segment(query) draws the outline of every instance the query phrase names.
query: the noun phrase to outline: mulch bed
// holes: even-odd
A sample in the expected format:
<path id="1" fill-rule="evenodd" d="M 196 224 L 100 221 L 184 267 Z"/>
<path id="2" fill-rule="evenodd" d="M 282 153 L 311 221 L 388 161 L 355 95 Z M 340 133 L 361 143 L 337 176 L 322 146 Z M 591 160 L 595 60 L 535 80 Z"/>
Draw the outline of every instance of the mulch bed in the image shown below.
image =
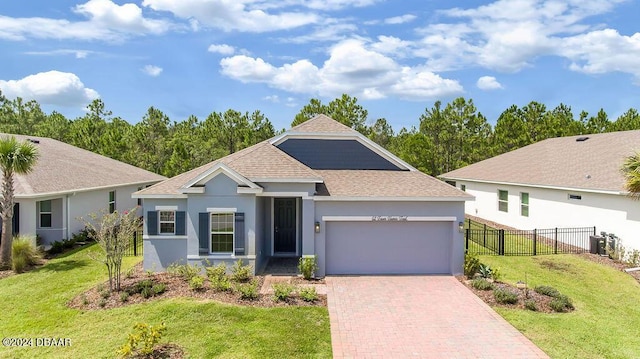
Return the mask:
<path id="1" fill-rule="evenodd" d="M 265 307 L 310 306 L 326 306 L 326 296 L 321 294 L 316 302 L 307 302 L 296 296 L 292 297 L 285 301 L 275 301 L 272 296 L 259 294 L 256 300 L 242 300 L 238 294 L 233 292 L 220 292 L 212 289 L 207 278 L 202 290 L 192 290 L 187 282 L 180 277 L 164 273 L 157 273 L 149 274 L 142 270 L 141 265 L 137 265 L 131 276 L 121 278 L 121 289 L 125 290 L 135 286 L 139 281 L 150 279 L 157 283 L 166 284 L 166 291 L 160 295 L 144 298 L 139 294 L 131 294 L 125 302 L 121 301 L 119 292 L 114 292 L 107 298 L 103 299 L 101 290 L 108 289 L 108 281 L 76 296 L 68 303 L 69 307 L 78 309 L 89 310 L 109 309 L 166 298 L 194 298 L 200 300 L 211 300 L 240 306 Z M 264 281 L 264 276 L 254 276 L 258 283 L 258 292 Z"/>
<path id="2" fill-rule="evenodd" d="M 556 313 L 549 307 L 549 303 L 553 298 L 538 293 L 533 290 L 533 288 L 523 289 L 519 289 L 506 283 L 496 282 L 494 284 L 495 288 L 502 288 L 513 292 L 518 293 L 518 302 L 515 304 L 503 304 L 496 301 L 492 290 L 480 290 L 476 289 L 471 286 L 471 280 L 469 280 L 464 276 L 457 276 L 457 279 L 463 283 L 481 299 L 492 307 L 502 307 L 516 309 L 528 310 L 524 304 L 525 300 L 532 300 L 536 303 L 537 311 L 545 313 Z"/>

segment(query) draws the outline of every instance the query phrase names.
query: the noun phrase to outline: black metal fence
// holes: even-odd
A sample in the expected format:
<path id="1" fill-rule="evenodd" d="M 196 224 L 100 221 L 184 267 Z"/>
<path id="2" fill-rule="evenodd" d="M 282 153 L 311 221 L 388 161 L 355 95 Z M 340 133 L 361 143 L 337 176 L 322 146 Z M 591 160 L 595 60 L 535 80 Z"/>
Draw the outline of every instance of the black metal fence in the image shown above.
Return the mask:
<path id="1" fill-rule="evenodd" d="M 143 254 L 143 228 L 144 227 L 140 226 L 131 239 L 130 245 L 128 247 L 125 256 L 138 256 Z"/>
<path id="2" fill-rule="evenodd" d="M 578 253 L 588 252 L 590 248 L 590 236 L 596 235 L 596 227 L 560 228 L 525 230 L 514 230 L 496 229 L 467 219 L 465 231 L 465 252 L 483 255 L 530 256 L 551 254 Z"/>

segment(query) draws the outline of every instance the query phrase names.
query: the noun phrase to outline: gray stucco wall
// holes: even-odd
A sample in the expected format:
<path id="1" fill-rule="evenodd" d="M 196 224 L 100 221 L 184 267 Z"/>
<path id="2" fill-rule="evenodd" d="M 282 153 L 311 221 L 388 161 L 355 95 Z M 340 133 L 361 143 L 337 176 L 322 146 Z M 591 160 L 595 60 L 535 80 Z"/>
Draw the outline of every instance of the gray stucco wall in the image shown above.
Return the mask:
<path id="1" fill-rule="evenodd" d="M 326 229 L 327 223 L 322 221 L 322 216 L 417 216 L 440 217 L 456 217 L 455 223 L 464 221 L 464 202 L 383 202 L 371 201 L 361 202 L 347 201 L 343 202 L 333 201 L 315 201 L 315 221 L 320 222 L 321 228 L 320 233 L 315 233 L 315 241 L 314 245 L 319 267 L 318 275 L 325 276 L 326 264 Z M 464 254 L 463 234 L 452 230 L 451 259 L 451 274 L 458 274 L 462 273 Z"/>
<path id="2" fill-rule="evenodd" d="M 144 252 L 143 267 L 144 270 L 160 271 L 165 271 L 167 267 L 173 263 L 187 264 L 187 243 L 186 239 L 167 238 L 161 239 L 155 239 L 145 239 L 144 241 L 143 254 Z"/>

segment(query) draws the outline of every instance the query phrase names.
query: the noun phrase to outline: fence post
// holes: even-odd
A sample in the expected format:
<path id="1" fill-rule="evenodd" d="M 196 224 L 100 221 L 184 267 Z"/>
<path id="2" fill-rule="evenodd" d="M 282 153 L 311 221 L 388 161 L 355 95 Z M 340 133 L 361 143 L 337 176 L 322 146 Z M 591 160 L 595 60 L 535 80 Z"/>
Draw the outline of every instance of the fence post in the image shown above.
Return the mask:
<path id="1" fill-rule="evenodd" d="M 533 232 L 533 255 L 536 256 L 537 254 L 537 229 L 534 229 Z"/>
<path id="2" fill-rule="evenodd" d="M 133 242 L 133 252 L 134 256 L 137 256 L 137 238 L 138 230 L 136 229 L 135 233 L 134 231 Z"/>
<path id="3" fill-rule="evenodd" d="M 487 228 L 486 224 L 484 224 L 483 233 L 483 247 L 487 248 L 486 247 L 486 242 L 487 232 Z"/>
<path id="4" fill-rule="evenodd" d="M 465 231 L 465 254 L 468 253 L 469 246 L 470 228 L 467 228 Z"/>
<path id="5" fill-rule="evenodd" d="M 596 236 L 596 226 L 594 226 L 593 229 L 593 236 Z"/>
<path id="6" fill-rule="evenodd" d="M 498 245 L 498 249 L 499 255 L 505 255 L 505 233 L 504 229 L 500 229 L 498 232 L 498 238 L 499 242 Z"/>
<path id="7" fill-rule="evenodd" d="M 557 254 L 558 246 L 558 238 L 557 240 L 558 233 L 558 229 L 556 226 L 554 236 L 554 254 Z"/>

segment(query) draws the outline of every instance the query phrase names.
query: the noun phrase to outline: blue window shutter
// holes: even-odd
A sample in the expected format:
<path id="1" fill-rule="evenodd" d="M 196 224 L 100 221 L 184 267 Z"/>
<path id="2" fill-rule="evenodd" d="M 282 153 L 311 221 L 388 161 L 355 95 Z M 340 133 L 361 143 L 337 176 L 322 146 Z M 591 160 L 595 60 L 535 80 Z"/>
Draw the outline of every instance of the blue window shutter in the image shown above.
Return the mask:
<path id="1" fill-rule="evenodd" d="M 245 255 L 245 223 L 244 219 L 245 217 L 244 213 L 235 213 L 235 255 Z"/>
<path id="2" fill-rule="evenodd" d="M 157 235 L 158 233 L 158 212 L 156 211 L 148 211 L 147 214 L 147 234 L 150 235 Z"/>
<path id="3" fill-rule="evenodd" d="M 199 213 L 199 253 L 209 253 L 210 230 L 209 229 L 209 213 L 205 212 L 201 212 L 203 213 Z"/>
<path id="4" fill-rule="evenodd" d="M 186 213 L 183 211 L 176 211 L 175 216 L 176 223 L 175 224 L 175 234 L 178 235 L 185 235 L 186 233 Z"/>

